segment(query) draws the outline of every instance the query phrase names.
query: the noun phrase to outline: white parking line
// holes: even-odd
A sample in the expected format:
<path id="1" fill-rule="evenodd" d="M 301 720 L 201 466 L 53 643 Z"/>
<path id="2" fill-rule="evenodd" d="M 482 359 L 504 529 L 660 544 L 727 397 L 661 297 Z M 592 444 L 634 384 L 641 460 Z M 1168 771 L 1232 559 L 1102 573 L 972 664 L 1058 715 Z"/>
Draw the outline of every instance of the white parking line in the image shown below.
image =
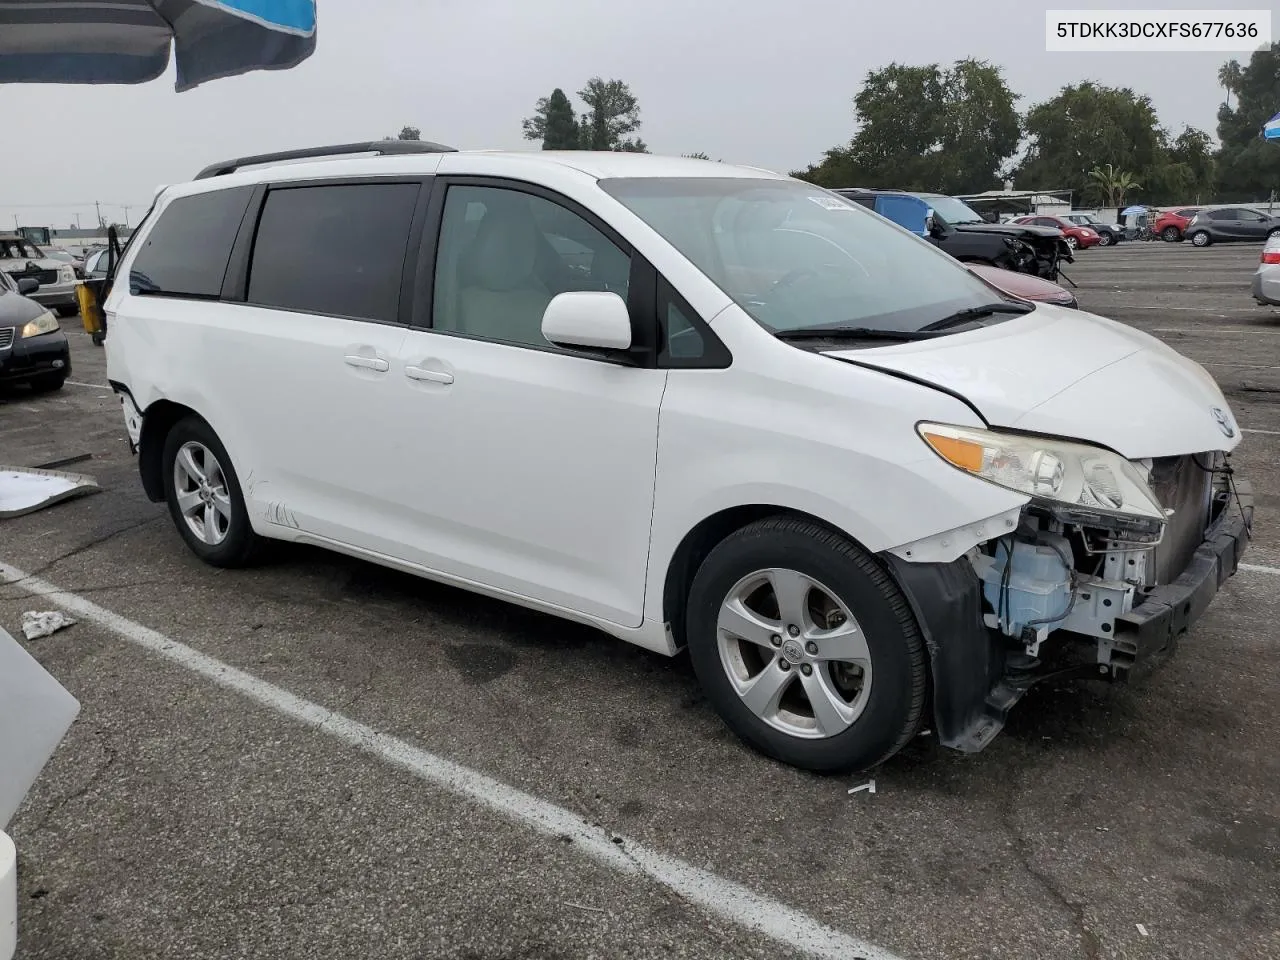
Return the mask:
<path id="1" fill-rule="evenodd" d="M 1241 562 L 1238 564 L 1238 568 L 1245 571 L 1280 576 L 1280 568 L 1272 566 L 1260 565 Z"/>
<path id="2" fill-rule="evenodd" d="M 1241 433 L 1252 434 L 1258 434 L 1265 435 L 1280 436 L 1280 431 L 1260 429 L 1251 429 L 1241 428 Z"/>
<path id="3" fill-rule="evenodd" d="M 85 388 L 99 389 L 110 393 L 112 389 L 109 385 L 104 385 L 80 382 L 71 380 L 66 380 L 64 384 Z"/>
<path id="4" fill-rule="evenodd" d="M 725 878 L 624 838 L 615 838 L 579 815 L 299 697 L 45 581 L 31 577 L 15 568 L 0 562 L 0 583 L 21 583 L 23 588 L 82 618 L 95 623 L 123 639 L 326 736 L 408 772 L 427 783 L 483 805 L 498 814 L 548 836 L 572 838 L 575 847 L 602 864 L 626 875 L 645 875 L 703 910 L 814 956 L 834 960 L 900 960 L 894 954 L 829 927 L 814 918 Z"/>

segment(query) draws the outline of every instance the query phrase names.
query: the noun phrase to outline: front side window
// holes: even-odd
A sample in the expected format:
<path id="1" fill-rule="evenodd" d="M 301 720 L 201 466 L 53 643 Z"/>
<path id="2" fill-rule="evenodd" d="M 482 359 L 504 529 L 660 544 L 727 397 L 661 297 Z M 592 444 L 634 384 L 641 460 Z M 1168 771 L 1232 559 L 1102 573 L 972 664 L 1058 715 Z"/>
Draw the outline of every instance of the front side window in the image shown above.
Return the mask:
<path id="1" fill-rule="evenodd" d="M 537 195 L 500 187 L 452 185 L 446 195 L 437 254 L 432 324 L 434 329 L 518 345 L 552 348 L 541 332 L 542 316 L 551 299 L 559 293 L 575 291 L 605 291 L 627 298 L 631 264 L 629 256 L 592 224 L 565 206 Z"/>
<path id="2" fill-rule="evenodd" d="M 250 304 L 287 310 L 383 322 L 396 322 L 411 221 L 420 189 L 417 183 L 388 183 L 380 184 L 329 184 L 269 190 L 258 226 L 249 270 L 247 299 Z"/>
<path id="3" fill-rule="evenodd" d="M 1241 210 L 1239 219 L 1254 222 L 1259 222 L 1266 219 L 1264 216 L 1254 211 L 1248 210 Z"/>
<path id="4" fill-rule="evenodd" d="M 217 298 L 220 294 L 232 246 L 252 193 L 252 187 L 244 186 L 176 198 L 167 205 L 132 262 L 129 277 L 131 294 L 208 298 Z"/>
<path id="5" fill-rule="evenodd" d="M 883 220 L 862 207 L 798 181 L 743 178 L 622 178 L 601 180 L 599 185 L 662 235 L 755 320 L 774 332 L 814 327 L 868 328 L 895 332 L 915 331 L 964 309 L 985 306 L 1000 296 L 959 263 L 926 241 Z"/>

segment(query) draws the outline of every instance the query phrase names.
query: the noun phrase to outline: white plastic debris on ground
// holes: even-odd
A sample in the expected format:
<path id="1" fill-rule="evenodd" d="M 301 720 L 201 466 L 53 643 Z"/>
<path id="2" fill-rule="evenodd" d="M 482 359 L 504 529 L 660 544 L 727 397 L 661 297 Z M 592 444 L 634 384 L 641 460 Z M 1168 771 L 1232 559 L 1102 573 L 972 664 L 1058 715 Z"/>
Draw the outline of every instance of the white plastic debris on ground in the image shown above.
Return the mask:
<path id="1" fill-rule="evenodd" d="M 59 630 L 78 622 L 59 611 L 25 611 L 22 616 L 22 630 L 27 640 L 31 640 L 41 637 L 48 636 Z"/>
<path id="2" fill-rule="evenodd" d="M 0 466 L 0 519 L 24 515 L 64 500 L 97 492 L 101 489 L 95 479 L 86 475 L 43 469 Z"/>
<path id="3" fill-rule="evenodd" d="M 79 712 L 80 704 L 6 631 L 0 628 L 0 770 L 3 774 L 0 778 L 0 960 L 9 960 L 14 954 L 17 933 L 16 854 L 13 843 L 3 831 Z"/>

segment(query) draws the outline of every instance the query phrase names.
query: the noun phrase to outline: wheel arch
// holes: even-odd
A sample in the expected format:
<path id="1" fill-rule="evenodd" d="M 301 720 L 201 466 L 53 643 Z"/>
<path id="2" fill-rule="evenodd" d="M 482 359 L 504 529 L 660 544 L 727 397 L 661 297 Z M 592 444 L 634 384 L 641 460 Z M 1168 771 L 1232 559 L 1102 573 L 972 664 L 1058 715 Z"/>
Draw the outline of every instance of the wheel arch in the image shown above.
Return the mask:
<path id="1" fill-rule="evenodd" d="M 711 550 L 731 534 L 749 524 L 768 517 L 779 516 L 801 519 L 821 526 L 845 538 L 874 557 L 858 539 L 828 520 L 799 509 L 772 503 L 748 503 L 721 509 L 698 522 L 680 541 L 668 562 L 662 586 L 662 615 L 678 648 L 685 645 L 685 615 L 689 589 L 699 567 Z"/>
<path id="2" fill-rule="evenodd" d="M 195 416 L 207 423 L 206 419 L 197 411 L 189 406 L 166 399 L 159 399 L 150 404 L 144 413 L 139 443 L 139 471 L 144 491 L 151 502 L 162 502 L 165 498 L 162 462 L 165 439 L 174 425 L 188 416 Z"/>

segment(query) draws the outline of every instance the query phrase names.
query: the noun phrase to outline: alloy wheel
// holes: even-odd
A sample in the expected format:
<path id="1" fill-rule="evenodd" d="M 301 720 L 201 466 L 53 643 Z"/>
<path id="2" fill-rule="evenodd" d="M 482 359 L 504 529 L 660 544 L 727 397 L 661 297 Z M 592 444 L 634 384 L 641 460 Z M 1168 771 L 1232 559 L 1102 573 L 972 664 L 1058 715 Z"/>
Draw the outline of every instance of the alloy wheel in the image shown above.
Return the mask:
<path id="1" fill-rule="evenodd" d="M 196 441 L 188 441 L 179 449 L 174 462 L 174 491 L 179 511 L 191 532 L 200 541 L 211 546 L 216 546 L 224 541 L 229 533 L 232 517 L 232 505 L 225 474 L 216 457 L 208 447 Z"/>
<path id="2" fill-rule="evenodd" d="M 795 737 L 818 739 L 836 736 L 852 726 L 866 707 L 872 684 L 872 662 L 865 635 L 850 609 L 834 592 L 813 578 L 792 569 L 771 568 L 756 571 L 736 582 L 722 602 L 717 621 L 717 641 L 721 662 L 736 693 L 753 713 L 772 728 Z"/>

